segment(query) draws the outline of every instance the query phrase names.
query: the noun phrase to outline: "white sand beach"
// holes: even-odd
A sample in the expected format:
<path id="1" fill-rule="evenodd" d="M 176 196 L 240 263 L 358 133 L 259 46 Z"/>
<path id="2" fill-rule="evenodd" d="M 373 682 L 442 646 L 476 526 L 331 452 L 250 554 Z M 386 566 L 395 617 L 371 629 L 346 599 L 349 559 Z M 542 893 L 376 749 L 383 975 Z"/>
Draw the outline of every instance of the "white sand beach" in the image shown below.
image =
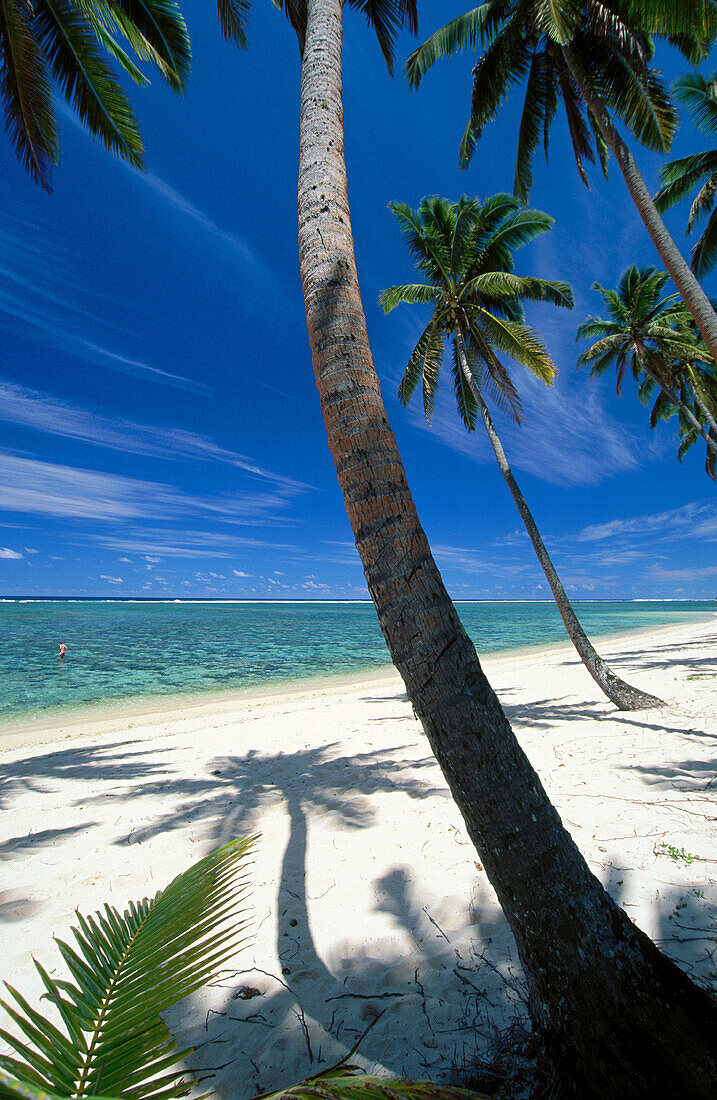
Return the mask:
<path id="1" fill-rule="evenodd" d="M 173 1010 L 171 1023 L 181 1042 L 200 1046 L 194 1064 L 220 1068 L 212 1086 L 220 1096 L 239 1098 L 301 1079 L 343 1056 L 376 1015 L 383 1013 L 363 1042 L 359 1060 L 370 1070 L 445 1080 L 522 1007 L 523 985 L 511 935 L 395 672 L 350 681 L 201 703 L 73 721 L 0 734 L 3 810 L 0 840 L 0 975 L 32 998 L 40 993 L 32 955 L 57 973 L 62 965 L 51 935 L 66 936 L 76 907 L 86 911 L 152 894 L 194 861 L 235 835 L 260 832 L 252 870 L 253 942 L 213 986 Z M 666 707 L 624 715 L 602 698 L 570 646 L 486 659 L 483 664 L 532 763 L 595 874 L 637 923 L 692 974 L 717 985 L 717 809 L 717 616 L 710 621 L 601 640 L 598 649 L 624 678 L 666 700 Z"/>

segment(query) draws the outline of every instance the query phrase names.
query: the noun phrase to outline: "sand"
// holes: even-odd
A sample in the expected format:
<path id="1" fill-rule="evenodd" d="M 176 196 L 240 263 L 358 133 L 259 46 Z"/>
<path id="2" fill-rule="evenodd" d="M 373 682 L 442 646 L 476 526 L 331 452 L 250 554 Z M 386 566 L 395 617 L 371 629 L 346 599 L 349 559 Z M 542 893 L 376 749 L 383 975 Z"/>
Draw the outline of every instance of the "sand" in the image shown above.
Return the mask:
<path id="1" fill-rule="evenodd" d="M 71 715 L 60 725 L 0 733 L 3 812 L 0 839 L 0 953 L 3 977 L 34 998 L 40 990 L 31 955 L 59 974 L 63 970 L 51 935 L 66 936 L 76 906 L 85 911 L 153 894 L 194 861 L 234 836 L 260 831 L 252 869 L 253 943 L 234 959 L 218 981 L 173 1010 L 169 1020 L 181 1042 L 199 1046 L 194 1065 L 220 1068 L 212 1085 L 218 1095 L 241 1099 L 301 1079 L 345 1055 L 368 1024 L 382 1014 L 362 1043 L 359 1061 L 369 1070 L 446 1080 L 524 1009 L 524 984 L 512 937 L 395 672 L 283 691 L 96 717 Z M 486 659 L 484 665 L 533 764 L 590 866 L 633 919 L 692 974 L 717 985 L 715 906 L 717 899 L 717 837 L 714 789 L 717 784 L 717 615 L 713 620 L 602 640 L 599 649 L 621 676 L 666 700 L 663 708 L 624 715 L 603 699 L 569 646 Z"/>

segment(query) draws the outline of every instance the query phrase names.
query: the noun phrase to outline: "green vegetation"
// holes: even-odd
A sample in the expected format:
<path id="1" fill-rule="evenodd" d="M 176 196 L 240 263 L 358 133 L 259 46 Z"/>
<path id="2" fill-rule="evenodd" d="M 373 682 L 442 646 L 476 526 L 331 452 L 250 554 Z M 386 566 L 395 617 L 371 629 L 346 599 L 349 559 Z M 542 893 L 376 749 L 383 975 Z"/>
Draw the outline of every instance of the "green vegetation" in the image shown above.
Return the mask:
<path id="1" fill-rule="evenodd" d="M 74 982 L 54 979 L 36 962 L 49 1001 L 57 1010 L 65 1026 L 64 1032 L 32 1007 L 18 991 L 7 986 L 18 1008 L 0 1001 L 25 1038 L 21 1039 L 0 1028 L 0 1034 L 19 1055 L 19 1059 L 0 1055 L 0 1100 L 96 1100 L 123 1097 L 169 1100 L 187 1095 L 199 1083 L 185 1067 L 176 1068 L 193 1051 L 179 1049 L 160 1014 L 214 978 L 247 939 L 244 899 L 248 890 L 244 866 L 255 838 L 240 838 L 212 853 L 175 878 L 163 892 L 129 905 L 123 915 L 107 904 L 95 917 L 78 917 L 78 927 L 72 929 L 78 950 L 61 941 L 56 941 Z M 477 1094 L 426 1082 L 358 1076 L 361 1071 L 349 1061 L 358 1048 L 358 1043 L 339 1063 L 297 1084 L 267 1095 L 283 1100 L 465 1100 Z"/>
<path id="2" fill-rule="evenodd" d="M 122 87 L 105 54 L 109 54 L 137 84 L 149 83 L 118 40 L 124 37 L 137 59 L 152 63 L 175 91 L 182 89 L 189 72 L 191 52 L 184 21 L 175 0 L 36 0 L 32 3 L 0 0 L 0 93 L 5 111 L 5 126 L 18 157 L 32 179 L 50 191 L 51 169 L 60 162 L 55 93 L 57 89 L 94 138 L 136 167 L 143 168 L 143 148 L 133 111 Z"/>
<path id="3" fill-rule="evenodd" d="M 678 848 L 665 842 L 661 842 L 655 845 L 655 850 L 657 854 L 665 855 L 672 859 L 675 863 L 683 862 L 688 865 L 692 864 L 698 857 L 689 853 L 683 848 Z"/>

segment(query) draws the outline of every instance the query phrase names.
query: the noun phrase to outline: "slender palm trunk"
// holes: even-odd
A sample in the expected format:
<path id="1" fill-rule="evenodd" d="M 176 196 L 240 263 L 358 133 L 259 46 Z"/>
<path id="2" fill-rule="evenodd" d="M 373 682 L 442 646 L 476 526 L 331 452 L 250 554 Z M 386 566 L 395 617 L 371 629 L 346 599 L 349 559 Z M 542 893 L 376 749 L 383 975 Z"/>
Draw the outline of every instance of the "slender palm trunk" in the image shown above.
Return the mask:
<path id="1" fill-rule="evenodd" d="M 631 152 L 618 132 L 604 103 L 595 93 L 579 57 L 569 45 L 563 45 L 562 50 L 567 64 L 585 102 L 592 113 L 603 138 L 615 157 L 637 209 L 666 268 L 669 272 L 713 357 L 717 362 L 717 316 L 701 285 L 687 264 L 667 229 L 657 209 Z"/>
<path id="2" fill-rule="evenodd" d="M 687 404 L 681 399 L 679 392 L 666 385 L 653 370 L 650 366 L 643 347 L 637 342 L 635 348 L 638 360 L 643 371 L 665 394 L 674 405 L 680 410 L 687 421 L 693 427 L 706 443 L 708 448 L 717 454 L 717 444 L 704 429 Z M 694 390 L 690 387 L 694 399 L 695 397 Z M 696 406 L 700 408 L 699 403 L 695 400 Z"/>
<path id="3" fill-rule="evenodd" d="M 368 341 L 355 264 L 344 161 L 341 86 L 342 0 L 308 0 L 308 18 L 302 62 L 298 207 L 300 264 L 314 371 L 331 450 L 369 588 L 387 644 L 515 936 L 528 979 L 534 1023 L 549 1042 L 568 1095 L 587 1098 L 618 1094 L 625 1099 L 661 1095 L 671 1086 L 674 1095 L 707 1096 L 717 1077 L 717 1006 L 635 926 L 592 875 L 517 742 L 446 591 L 419 521 L 381 398 Z"/>
<path id="4" fill-rule="evenodd" d="M 708 400 L 704 395 L 698 382 L 688 374 L 685 379 L 687 387 L 692 395 L 695 406 L 704 418 L 709 426 L 709 433 L 710 437 L 717 441 L 717 422 L 709 407 Z"/>
<path id="5" fill-rule="evenodd" d="M 663 704 L 662 700 L 633 687 L 618 677 L 598 654 L 581 626 L 557 573 L 532 515 L 512 472 L 499 437 L 480 389 L 471 371 L 460 326 L 455 324 L 454 333 L 462 371 L 475 398 L 487 433 L 500 469 L 526 528 L 534 549 L 551 589 L 568 634 L 585 667 L 605 695 L 621 710 L 636 710 Z"/>

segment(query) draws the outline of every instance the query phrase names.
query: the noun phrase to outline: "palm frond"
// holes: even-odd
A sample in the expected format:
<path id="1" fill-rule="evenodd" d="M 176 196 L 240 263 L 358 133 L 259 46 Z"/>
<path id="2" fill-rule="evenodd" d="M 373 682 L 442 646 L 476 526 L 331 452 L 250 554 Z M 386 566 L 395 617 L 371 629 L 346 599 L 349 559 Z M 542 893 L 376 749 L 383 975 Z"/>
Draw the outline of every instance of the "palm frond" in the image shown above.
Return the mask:
<path id="1" fill-rule="evenodd" d="M 124 34 L 138 57 L 155 65 L 169 85 L 176 91 L 184 90 L 191 66 L 191 47 L 186 25 L 181 12 L 175 0 L 103 0 L 104 7 L 113 23 Z M 98 11 L 98 0 L 80 0 L 86 16 L 95 25 Z M 126 67 L 121 58 L 117 57 L 121 64 Z"/>
<path id="2" fill-rule="evenodd" d="M 660 169 L 662 185 L 655 196 L 654 200 L 659 212 L 663 213 L 682 200 L 705 175 L 717 173 L 717 153 L 712 151 L 695 154 L 669 162 Z"/>
<path id="3" fill-rule="evenodd" d="M 561 45 L 565 45 L 571 41 L 580 22 L 582 17 L 581 7 L 572 0 L 536 0 L 534 16 L 536 27 L 540 32 L 548 35 L 552 40 Z"/>
<path id="4" fill-rule="evenodd" d="M 481 389 L 483 393 L 488 395 L 495 406 L 512 421 L 519 425 L 523 418 L 523 409 L 521 399 L 508 371 L 498 358 L 482 325 L 478 322 L 472 325 L 466 351 L 474 376 L 480 367 L 482 380 Z"/>
<path id="5" fill-rule="evenodd" d="M 433 317 L 422 333 L 410 357 L 398 389 L 398 398 L 403 405 L 407 405 L 420 382 L 424 387 L 424 412 L 426 408 L 426 395 L 431 386 L 437 388 L 443 352 L 443 337 L 439 326 Z M 428 404 L 431 413 L 433 404 L 429 394 Z M 430 423 L 431 416 L 426 412 L 427 419 Z M 426 374 L 428 378 L 428 386 L 426 386 Z"/>
<path id="6" fill-rule="evenodd" d="M 713 74 L 708 80 L 700 72 L 694 71 L 682 75 L 673 82 L 672 89 L 675 96 L 689 111 L 696 127 L 706 134 L 717 134 L 717 74 Z"/>
<path id="7" fill-rule="evenodd" d="M 19 992 L 7 986 L 15 1004 L 1 1002 L 24 1038 L 3 1030 L 0 1034 L 19 1057 L 0 1056 L 0 1068 L 52 1093 L 83 1098 L 102 1094 L 137 1098 L 150 1095 L 156 1100 L 167 1100 L 190 1091 L 177 1064 L 188 1052 L 178 1049 L 160 1014 L 209 980 L 245 940 L 246 921 L 241 917 L 246 887 L 243 865 L 254 838 L 242 838 L 221 848 L 180 875 L 154 899 L 130 904 L 123 914 L 109 906 L 94 916 L 78 917 L 78 927 L 73 929 L 76 947 L 58 940 L 57 944 L 73 981 L 58 981 L 36 964 L 48 998 L 65 1024 L 66 1035 L 31 1007 Z"/>
<path id="8" fill-rule="evenodd" d="M 246 48 L 248 44 L 246 29 L 250 10 L 250 0 L 218 0 L 218 15 L 222 34 L 230 41 L 242 48 Z"/>
<path id="9" fill-rule="evenodd" d="M 415 0 L 348 0 L 351 7 L 361 12 L 376 35 L 381 51 L 390 74 L 393 75 L 394 53 L 394 42 L 404 22 L 414 34 L 417 28 Z"/>
<path id="10" fill-rule="evenodd" d="M 703 277 L 711 271 L 717 261 L 717 209 L 712 211 L 704 230 L 693 250 L 691 257 L 691 266 L 696 275 Z"/>
<path id="11" fill-rule="evenodd" d="M 439 1085 L 430 1082 L 343 1074 L 328 1077 L 317 1075 L 299 1084 L 254 1098 L 254 1100 L 486 1100 L 478 1094 L 457 1088 Z"/>
<path id="12" fill-rule="evenodd" d="M 606 56 L 601 67 L 600 89 L 606 102 L 626 124 L 640 143 L 650 149 L 664 152 L 669 149 L 678 125 L 678 117 L 667 91 L 654 70 L 637 71 L 625 58 L 614 52 Z"/>
<path id="13" fill-rule="evenodd" d="M 91 27 L 80 12 L 67 0 L 36 0 L 33 26 L 54 78 L 68 103 L 92 135 L 110 150 L 137 167 L 143 167 L 142 145 L 134 115 L 122 88 L 101 55 Z"/>
<path id="14" fill-rule="evenodd" d="M 0 52 L 3 62 L 0 68 L 0 94 L 5 110 L 5 125 L 18 158 L 33 180 L 50 191 L 51 166 L 58 163 L 59 155 L 56 120 L 49 69 L 32 27 L 31 10 L 23 0 L 6 0 L 0 7 Z"/>
<path id="15" fill-rule="evenodd" d="M 514 184 L 514 194 L 526 203 L 533 183 L 532 162 L 535 151 L 542 135 L 547 154 L 547 145 L 549 126 L 547 119 L 549 105 L 554 103 L 554 92 L 548 60 L 545 52 L 534 49 L 526 86 L 522 113 L 519 127 Z"/>
<path id="16" fill-rule="evenodd" d="M 468 165 L 484 128 L 495 116 L 499 108 L 507 98 L 512 88 L 522 81 L 528 71 L 530 62 L 530 52 L 524 35 L 508 21 L 490 44 L 474 67 L 470 118 L 459 148 L 459 165 L 465 169 Z"/>
<path id="17" fill-rule="evenodd" d="M 478 44 L 482 46 L 489 40 L 498 28 L 509 6 L 506 0 L 486 0 L 486 2 L 456 18 L 434 33 L 428 40 L 409 55 L 405 67 L 405 77 L 411 89 L 416 89 L 427 71 L 440 59 L 446 59 L 468 49 L 475 49 Z"/>
<path id="18" fill-rule="evenodd" d="M 480 324 L 489 342 L 547 383 L 551 382 L 555 375 L 556 369 L 547 351 L 534 330 L 530 326 L 495 317 L 485 309 L 480 311 Z"/>
<path id="19" fill-rule="evenodd" d="M 458 412 L 464 425 L 468 431 L 473 431 L 476 425 L 478 410 L 477 403 L 461 365 L 456 341 L 452 340 L 452 358 L 451 373 Z M 474 363 L 471 368 L 477 385 L 481 386 L 483 373 L 479 363 Z"/>
<path id="20" fill-rule="evenodd" d="M 435 305 L 439 296 L 438 291 L 432 286 L 425 284 L 408 284 L 391 287 L 381 292 L 378 302 L 386 315 L 400 304 L 412 304 Z"/>

